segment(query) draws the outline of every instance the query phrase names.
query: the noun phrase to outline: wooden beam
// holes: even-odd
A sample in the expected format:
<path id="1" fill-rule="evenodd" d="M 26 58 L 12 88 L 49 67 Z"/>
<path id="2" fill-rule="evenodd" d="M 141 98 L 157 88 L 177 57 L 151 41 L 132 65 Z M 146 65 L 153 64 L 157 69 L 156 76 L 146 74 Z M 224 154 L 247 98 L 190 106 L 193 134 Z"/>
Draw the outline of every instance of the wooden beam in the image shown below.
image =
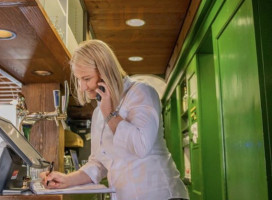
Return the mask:
<path id="1" fill-rule="evenodd" d="M 177 41 L 173 52 L 166 69 L 165 74 L 165 80 L 167 81 L 169 77 L 170 74 L 174 68 L 178 58 L 181 52 L 184 42 L 189 31 L 193 22 L 193 21 L 198 9 L 201 2 L 201 0 L 192 0 L 187 13 L 186 16 L 185 20 L 180 33 Z"/>
<path id="2" fill-rule="evenodd" d="M 54 56 L 58 63 L 61 67 L 64 73 L 62 78 L 64 79 L 59 82 L 64 82 L 64 80 L 70 80 L 70 67 L 69 63 L 71 56 L 70 52 L 68 50 L 59 35 L 56 29 L 52 23 L 51 22 L 48 16 L 42 6 L 39 2 L 38 0 L 34 0 L 36 1 L 36 6 L 28 7 L 21 7 L 20 9 L 23 14 L 36 32 L 39 37 L 51 52 Z"/>

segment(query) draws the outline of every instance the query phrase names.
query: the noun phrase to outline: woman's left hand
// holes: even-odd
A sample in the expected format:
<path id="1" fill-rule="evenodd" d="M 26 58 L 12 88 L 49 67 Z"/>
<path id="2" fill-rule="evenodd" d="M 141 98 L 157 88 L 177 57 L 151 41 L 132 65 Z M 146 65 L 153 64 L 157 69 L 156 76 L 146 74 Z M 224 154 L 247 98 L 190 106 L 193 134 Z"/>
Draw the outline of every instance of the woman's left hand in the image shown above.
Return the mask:
<path id="1" fill-rule="evenodd" d="M 104 118 L 108 117 L 111 112 L 113 111 L 112 104 L 111 96 L 109 90 L 107 86 L 104 82 L 100 82 L 99 81 L 98 86 L 101 86 L 105 88 L 105 92 L 104 92 L 97 88 L 96 91 L 101 97 L 101 101 L 100 108 L 102 113 L 104 117 Z"/>

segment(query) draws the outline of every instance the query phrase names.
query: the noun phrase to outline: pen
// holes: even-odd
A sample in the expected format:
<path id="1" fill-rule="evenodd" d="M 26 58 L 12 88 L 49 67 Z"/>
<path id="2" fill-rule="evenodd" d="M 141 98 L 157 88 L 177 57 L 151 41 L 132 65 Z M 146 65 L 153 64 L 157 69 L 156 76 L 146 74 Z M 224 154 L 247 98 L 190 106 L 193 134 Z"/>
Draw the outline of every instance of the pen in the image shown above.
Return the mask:
<path id="1" fill-rule="evenodd" d="M 54 161 L 52 161 L 50 165 L 49 172 L 48 176 L 53 170 L 54 164 Z M 49 182 L 48 180 L 47 183 L 47 187 L 49 183 Z"/>

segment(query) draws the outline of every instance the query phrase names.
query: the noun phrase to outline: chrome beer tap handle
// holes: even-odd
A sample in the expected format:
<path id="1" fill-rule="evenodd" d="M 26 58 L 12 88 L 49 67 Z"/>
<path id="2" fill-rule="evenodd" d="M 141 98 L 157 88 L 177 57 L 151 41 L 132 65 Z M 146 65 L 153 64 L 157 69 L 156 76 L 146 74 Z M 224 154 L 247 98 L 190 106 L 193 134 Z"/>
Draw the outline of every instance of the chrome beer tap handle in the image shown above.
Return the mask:
<path id="1" fill-rule="evenodd" d="M 29 111 L 28 111 L 25 103 L 25 99 L 23 95 L 18 96 L 18 101 L 17 108 L 18 112 L 17 116 L 22 119 L 21 120 L 19 127 L 20 132 L 21 131 L 23 125 L 33 125 L 38 121 L 44 119 L 49 120 L 53 120 L 55 121 L 57 126 L 59 126 L 59 122 L 60 120 L 63 126 L 65 130 L 66 129 L 66 125 L 65 121 L 67 117 L 67 110 L 69 99 L 69 88 L 68 83 L 66 80 L 64 83 L 65 94 L 62 98 L 62 107 L 60 112 L 60 91 L 58 90 L 53 90 L 53 94 L 55 111 L 51 112 L 37 112 L 29 113 Z"/>

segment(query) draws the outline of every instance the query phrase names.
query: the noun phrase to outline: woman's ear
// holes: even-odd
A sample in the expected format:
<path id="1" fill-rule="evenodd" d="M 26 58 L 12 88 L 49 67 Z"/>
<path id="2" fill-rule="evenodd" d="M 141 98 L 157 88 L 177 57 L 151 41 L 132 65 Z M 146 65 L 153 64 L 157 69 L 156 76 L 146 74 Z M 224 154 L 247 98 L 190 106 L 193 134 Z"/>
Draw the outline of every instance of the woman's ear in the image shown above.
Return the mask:
<path id="1" fill-rule="evenodd" d="M 103 78 L 102 78 L 100 74 L 99 77 L 100 78 L 99 82 L 104 82 Z"/>
<path id="2" fill-rule="evenodd" d="M 100 82 L 104 82 L 102 77 L 100 73 L 98 71 L 99 81 Z"/>

